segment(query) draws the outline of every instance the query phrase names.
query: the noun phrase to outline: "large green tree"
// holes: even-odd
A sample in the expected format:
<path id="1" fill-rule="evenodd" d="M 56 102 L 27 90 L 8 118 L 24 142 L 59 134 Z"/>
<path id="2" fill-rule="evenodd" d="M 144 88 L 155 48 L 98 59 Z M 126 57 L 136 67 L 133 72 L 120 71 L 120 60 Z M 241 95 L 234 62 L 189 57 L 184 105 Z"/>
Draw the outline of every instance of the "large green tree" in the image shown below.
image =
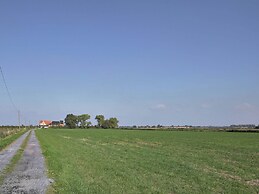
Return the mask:
<path id="1" fill-rule="evenodd" d="M 110 128 L 117 128 L 118 127 L 118 123 L 119 123 L 118 119 L 114 117 L 113 117 L 109 119 Z"/>
<path id="2" fill-rule="evenodd" d="M 104 120 L 102 127 L 103 128 L 107 129 L 108 128 L 117 128 L 118 126 L 119 121 L 118 120 L 118 119 L 114 117 L 109 119 Z"/>
<path id="3" fill-rule="evenodd" d="M 97 120 L 97 126 L 99 127 L 103 127 L 103 126 L 105 119 L 103 115 L 98 115 L 94 118 Z"/>
<path id="4" fill-rule="evenodd" d="M 90 115 L 88 114 L 83 114 L 78 116 L 78 121 L 81 128 L 89 127 L 88 126 L 92 123 L 86 121 L 90 119 Z"/>
<path id="5" fill-rule="evenodd" d="M 76 128 L 78 124 L 78 117 L 77 116 L 72 114 L 68 114 L 65 119 L 66 126 L 69 128 Z"/>
<path id="6" fill-rule="evenodd" d="M 106 129 L 110 128 L 110 122 L 107 118 L 107 120 L 104 120 L 102 127 L 102 128 Z"/>

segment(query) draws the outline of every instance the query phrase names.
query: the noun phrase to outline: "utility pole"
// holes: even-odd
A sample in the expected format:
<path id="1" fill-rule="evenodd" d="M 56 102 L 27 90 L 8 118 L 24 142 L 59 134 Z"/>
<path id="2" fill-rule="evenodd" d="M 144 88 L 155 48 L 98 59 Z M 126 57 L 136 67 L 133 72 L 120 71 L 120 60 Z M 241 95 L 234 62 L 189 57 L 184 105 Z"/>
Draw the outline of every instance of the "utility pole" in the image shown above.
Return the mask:
<path id="1" fill-rule="evenodd" d="M 20 131 L 20 111 L 18 109 L 18 117 L 19 129 Z"/>

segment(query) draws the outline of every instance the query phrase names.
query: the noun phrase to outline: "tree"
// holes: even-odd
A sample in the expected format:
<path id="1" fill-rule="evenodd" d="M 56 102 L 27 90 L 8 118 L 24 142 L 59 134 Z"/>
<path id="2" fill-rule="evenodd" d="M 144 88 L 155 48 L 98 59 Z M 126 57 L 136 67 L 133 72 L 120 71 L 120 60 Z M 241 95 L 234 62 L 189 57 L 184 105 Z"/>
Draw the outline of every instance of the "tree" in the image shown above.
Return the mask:
<path id="1" fill-rule="evenodd" d="M 78 123 L 78 117 L 77 116 L 72 114 L 68 114 L 65 119 L 66 126 L 69 128 L 76 128 Z"/>
<path id="2" fill-rule="evenodd" d="M 100 128 L 101 127 L 103 127 L 105 119 L 103 115 L 98 115 L 94 118 L 96 119 L 98 124 L 96 125 Z"/>
<path id="3" fill-rule="evenodd" d="M 102 128 L 106 129 L 111 128 L 110 125 L 110 121 L 108 120 L 104 120 L 102 127 Z"/>
<path id="4" fill-rule="evenodd" d="M 88 128 L 90 128 L 92 124 L 90 121 L 88 122 L 86 122 L 87 129 Z"/>
<path id="5" fill-rule="evenodd" d="M 88 127 L 90 123 L 86 121 L 89 119 L 90 119 L 90 115 L 88 114 L 81 114 L 83 115 L 79 115 L 78 118 L 78 123 L 79 123 L 81 128 L 83 128 Z"/>
<path id="6" fill-rule="evenodd" d="M 118 123 L 119 123 L 118 119 L 114 117 L 113 117 L 109 119 L 110 128 L 117 128 L 118 127 Z"/>
<path id="7" fill-rule="evenodd" d="M 103 128 L 107 129 L 108 128 L 117 128 L 118 126 L 118 122 L 119 122 L 117 118 L 109 118 L 111 119 L 104 120 L 102 127 Z"/>

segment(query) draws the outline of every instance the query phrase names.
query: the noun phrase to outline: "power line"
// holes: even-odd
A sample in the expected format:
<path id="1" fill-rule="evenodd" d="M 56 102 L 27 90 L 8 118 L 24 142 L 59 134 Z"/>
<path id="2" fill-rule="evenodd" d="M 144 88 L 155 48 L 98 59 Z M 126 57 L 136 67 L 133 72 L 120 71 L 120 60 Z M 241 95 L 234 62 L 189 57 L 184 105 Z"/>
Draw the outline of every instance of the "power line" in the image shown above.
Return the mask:
<path id="1" fill-rule="evenodd" d="M 22 114 L 21 113 L 21 112 L 17 107 L 14 102 L 8 87 L 7 84 L 3 71 L 1 66 L 0 65 L 0 70 L 4 84 L 8 95 L 10 101 L 14 109 L 17 111 L 18 115 L 18 118 L 19 128 L 21 124 L 21 118 L 24 119 L 24 122 L 27 123 L 27 118 Z"/>
<path id="2" fill-rule="evenodd" d="M 0 70 L 4 84 L 8 95 L 10 101 L 12 105 L 16 111 L 19 111 L 17 107 L 14 103 L 11 95 L 7 85 L 5 77 L 2 70 L 2 68 L 0 65 Z"/>
<path id="3" fill-rule="evenodd" d="M 10 101 L 13 107 L 18 113 L 18 117 L 19 129 L 20 127 L 20 111 L 14 103 L 11 95 L 7 85 L 5 77 L 2 70 L 2 68 L 0 65 L 0 70 L 4 84 L 8 95 Z"/>

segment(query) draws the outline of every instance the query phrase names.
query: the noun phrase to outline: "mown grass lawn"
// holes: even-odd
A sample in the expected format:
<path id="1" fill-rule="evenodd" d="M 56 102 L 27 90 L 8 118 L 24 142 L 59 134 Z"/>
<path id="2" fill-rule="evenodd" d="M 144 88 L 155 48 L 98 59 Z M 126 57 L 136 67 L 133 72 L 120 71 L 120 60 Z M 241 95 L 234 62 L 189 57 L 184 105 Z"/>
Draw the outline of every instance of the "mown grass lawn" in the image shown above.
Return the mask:
<path id="1" fill-rule="evenodd" d="M 89 129 L 41 129 L 36 131 L 37 137 L 39 138 L 47 163 L 49 174 L 55 180 L 54 189 L 59 193 L 132 193 L 227 193 L 259 193 L 259 134 L 253 133 L 200 132 L 145 131 Z"/>

